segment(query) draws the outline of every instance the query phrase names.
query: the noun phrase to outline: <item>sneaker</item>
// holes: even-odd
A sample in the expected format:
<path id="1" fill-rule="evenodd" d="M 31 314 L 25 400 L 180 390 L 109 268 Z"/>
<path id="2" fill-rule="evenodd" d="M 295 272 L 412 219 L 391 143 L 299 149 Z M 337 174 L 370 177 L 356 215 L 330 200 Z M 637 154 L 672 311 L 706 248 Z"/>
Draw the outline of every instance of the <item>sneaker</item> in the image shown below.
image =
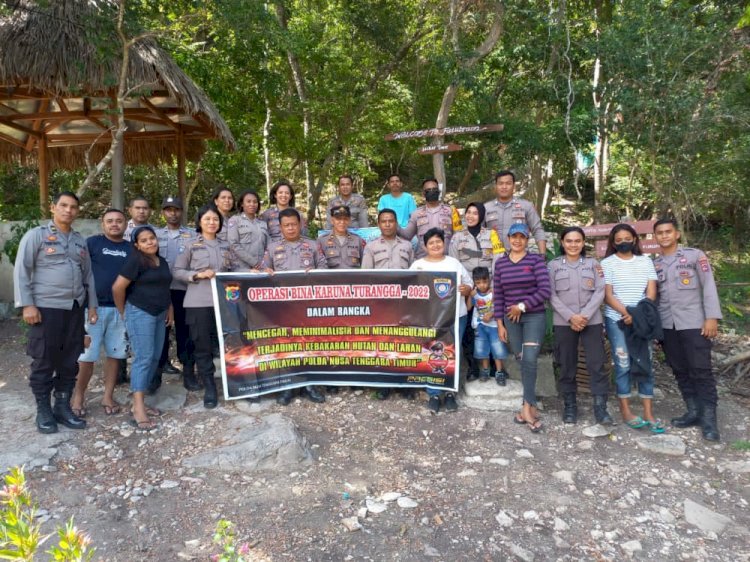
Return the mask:
<path id="1" fill-rule="evenodd" d="M 447 411 L 456 411 L 458 408 L 458 406 L 455 399 L 455 395 L 452 393 L 446 393 L 444 404 Z"/>
<path id="2" fill-rule="evenodd" d="M 483 383 L 488 381 L 490 377 L 490 370 L 488 369 L 481 369 L 479 378 L 480 382 L 484 382 Z"/>
<path id="3" fill-rule="evenodd" d="M 428 403 L 428 409 L 432 412 L 436 414 L 439 412 L 440 408 L 440 400 L 439 396 L 431 396 Z"/>
<path id="4" fill-rule="evenodd" d="M 508 377 L 508 373 L 503 369 L 504 370 L 497 371 L 495 375 L 495 377 L 497 385 L 502 386 L 506 386 L 506 382 Z"/>

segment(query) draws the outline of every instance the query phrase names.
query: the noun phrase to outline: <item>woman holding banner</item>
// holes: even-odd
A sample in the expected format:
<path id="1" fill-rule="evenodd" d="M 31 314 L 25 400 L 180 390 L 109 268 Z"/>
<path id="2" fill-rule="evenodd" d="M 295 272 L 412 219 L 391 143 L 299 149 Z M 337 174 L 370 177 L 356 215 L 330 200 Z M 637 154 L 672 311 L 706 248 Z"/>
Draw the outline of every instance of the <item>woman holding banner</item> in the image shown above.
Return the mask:
<path id="1" fill-rule="evenodd" d="M 460 345 L 467 322 L 468 314 L 466 299 L 471 294 L 473 283 L 471 276 L 459 261 L 452 257 L 445 255 L 445 238 L 443 230 L 439 228 L 432 228 L 425 233 L 423 239 L 427 255 L 423 258 L 416 260 L 408 269 L 427 271 L 448 271 L 457 273 L 458 292 L 457 297 L 457 306 L 459 310 L 459 332 L 456 344 Z M 432 412 L 438 413 L 441 405 L 440 397 L 443 391 L 428 388 L 427 393 L 430 398 L 428 406 Z M 450 392 L 445 395 L 444 405 L 447 411 L 454 411 L 458 408 L 454 393 Z"/>
<path id="2" fill-rule="evenodd" d="M 523 402 L 521 411 L 516 413 L 513 418 L 516 423 L 527 424 L 532 433 L 538 433 L 543 427 L 538 414 L 535 390 L 537 374 L 537 361 L 546 331 L 545 302 L 550 296 L 551 291 L 549 275 L 543 255 L 527 253 L 529 233 L 528 226 L 524 223 L 514 223 L 508 231 L 509 251 L 499 257 L 495 263 L 493 288 L 494 310 L 500 340 L 508 344 L 520 363 L 523 388 Z"/>
<path id="3" fill-rule="evenodd" d="M 205 389 L 204 396 L 204 406 L 208 409 L 216 407 L 218 400 L 214 376 L 215 368 L 213 360 L 214 349 L 218 349 L 218 335 L 214 311 L 211 280 L 218 272 L 239 270 L 234 254 L 228 241 L 219 239 L 217 235 L 221 230 L 224 218 L 214 204 L 207 204 L 198 211 L 196 218 L 197 239 L 181 254 L 177 258 L 174 269 L 174 277 L 188 284 L 184 302 L 186 319 L 195 348 L 195 358 L 198 374 L 202 378 Z"/>

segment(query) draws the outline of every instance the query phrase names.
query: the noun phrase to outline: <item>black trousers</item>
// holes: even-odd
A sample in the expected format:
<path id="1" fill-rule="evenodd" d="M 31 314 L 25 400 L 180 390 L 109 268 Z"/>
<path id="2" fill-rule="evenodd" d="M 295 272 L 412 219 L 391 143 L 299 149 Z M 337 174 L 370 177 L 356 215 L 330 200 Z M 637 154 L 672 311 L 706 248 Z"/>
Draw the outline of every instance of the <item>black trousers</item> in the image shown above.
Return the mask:
<path id="1" fill-rule="evenodd" d="M 84 348 L 84 308 L 75 303 L 73 308 L 69 310 L 50 308 L 39 308 L 42 319 L 42 323 L 30 326 L 27 336 L 27 355 L 33 358 L 30 371 L 30 385 L 34 394 L 38 396 L 49 396 L 52 390 L 71 393 L 75 386 L 78 367 L 78 359 Z"/>
<path id="2" fill-rule="evenodd" d="M 569 326 L 554 326 L 555 352 L 557 361 L 560 366 L 560 376 L 559 381 L 561 394 L 575 393 L 577 389 L 576 378 L 578 356 L 579 340 L 583 345 L 585 352 L 586 367 L 589 375 L 592 395 L 606 395 L 609 391 L 609 377 L 604 368 L 605 354 L 602 323 L 601 324 L 587 325 L 581 332 L 576 332 Z"/>
<path id="3" fill-rule="evenodd" d="M 667 362 L 673 371 L 680 391 L 684 398 L 696 397 L 702 401 L 716 406 L 717 398 L 716 382 L 711 369 L 711 340 L 701 335 L 701 329 L 678 330 L 674 329 L 663 329 L 664 337 L 662 346 L 665 353 Z"/>
<path id="4" fill-rule="evenodd" d="M 177 356 L 182 364 L 194 357 L 194 345 L 190 336 L 189 330 L 186 320 L 186 312 L 183 304 L 186 291 L 173 289 L 170 291 L 174 314 L 174 324 Z M 170 336 L 171 328 L 166 326 L 166 331 L 163 349 L 158 364 L 158 368 L 163 368 L 166 364 L 169 358 Z"/>
<path id="5" fill-rule="evenodd" d="M 217 330 L 214 311 L 213 307 L 199 307 L 197 308 L 186 308 L 186 321 L 190 331 L 190 337 L 194 345 L 194 355 L 198 376 L 213 376 L 215 371 L 213 359 L 214 350 L 219 347 Z"/>

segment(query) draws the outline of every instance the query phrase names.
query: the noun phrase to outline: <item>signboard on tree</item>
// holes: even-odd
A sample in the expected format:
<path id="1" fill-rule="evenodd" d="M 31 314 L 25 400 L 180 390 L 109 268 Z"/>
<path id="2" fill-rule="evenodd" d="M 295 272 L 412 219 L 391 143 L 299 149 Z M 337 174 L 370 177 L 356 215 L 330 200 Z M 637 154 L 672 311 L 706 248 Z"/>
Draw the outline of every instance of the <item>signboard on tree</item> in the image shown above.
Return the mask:
<path id="1" fill-rule="evenodd" d="M 400 132 L 387 134 L 384 138 L 386 141 L 397 140 L 403 140 L 419 138 L 440 137 L 448 135 L 467 134 L 474 134 L 501 131 L 505 127 L 501 124 L 490 124 L 488 125 L 452 126 L 441 128 L 434 128 L 421 130 Z"/>
<path id="2" fill-rule="evenodd" d="M 458 151 L 462 149 L 461 145 L 454 143 L 446 143 L 444 144 L 437 144 L 425 146 L 418 149 L 418 153 L 424 155 L 428 155 L 440 153 L 446 153 Z"/>

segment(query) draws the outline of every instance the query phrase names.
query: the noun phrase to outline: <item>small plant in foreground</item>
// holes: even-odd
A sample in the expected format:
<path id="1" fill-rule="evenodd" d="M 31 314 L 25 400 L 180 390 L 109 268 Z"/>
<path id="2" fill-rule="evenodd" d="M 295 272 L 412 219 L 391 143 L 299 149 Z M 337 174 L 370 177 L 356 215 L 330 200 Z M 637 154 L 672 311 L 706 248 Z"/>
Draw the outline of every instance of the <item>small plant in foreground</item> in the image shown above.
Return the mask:
<path id="1" fill-rule="evenodd" d="M 216 530 L 213 537 L 213 543 L 221 548 L 221 553 L 212 555 L 210 558 L 211 562 L 249 562 L 248 556 L 250 549 L 249 543 L 245 542 L 238 546 L 236 543 L 236 534 L 234 530 L 234 524 L 230 521 L 222 519 L 217 522 Z"/>
<path id="2" fill-rule="evenodd" d="M 731 448 L 738 451 L 750 451 L 750 441 L 746 440 L 737 440 L 731 444 Z"/>

